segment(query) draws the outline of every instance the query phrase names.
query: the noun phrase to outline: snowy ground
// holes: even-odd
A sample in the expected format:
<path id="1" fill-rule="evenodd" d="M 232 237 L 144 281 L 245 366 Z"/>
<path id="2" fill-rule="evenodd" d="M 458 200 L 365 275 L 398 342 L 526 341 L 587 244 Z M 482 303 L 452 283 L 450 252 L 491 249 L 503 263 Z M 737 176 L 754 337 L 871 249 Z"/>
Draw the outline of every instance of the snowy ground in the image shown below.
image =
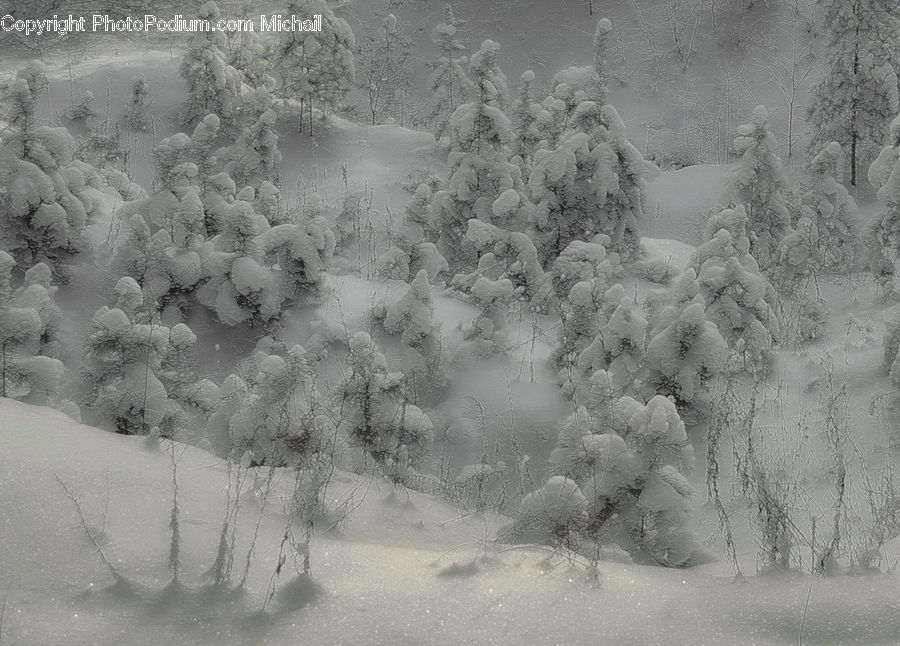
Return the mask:
<path id="1" fill-rule="evenodd" d="M 170 445 L 149 446 L 144 438 L 123 437 L 75 424 L 54 412 L 0 399 L 0 522 L 2 587 L 8 591 L 1 643 L 18 645 L 211 644 L 443 644 L 463 642 L 482 644 L 728 644 L 797 644 L 802 622 L 804 644 L 895 644 L 900 628 L 895 575 L 835 578 L 755 577 L 740 585 L 732 582 L 728 568 L 721 562 L 681 571 L 604 561 L 599 588 L 588 585 L 582 567 L 534 548 L 513 549 L 488 541 L 501 522 L 498 517 L 461 512 L 422 494 L 392 492 L 388 485 L 340 473 L 328 495 L 339 502 L 351 497 L 359 506 L 337 534 L 318 530 L 312 544 L 312 581 L 297 577 L 286 567 L 273 601 L 261 612 L 284 527 L 276 494 L 264 510 L 248 486 L 243 496 L 235 571 L 243 571 L 251 531 L 260 518 L 260 529 L 245 588 L 234 592 L 215 591 L 204 574 L 213 562 L 224 506 L 225 465 L 199 449 L 176 444 L 183 568 L 179 585 L 171 585 L 167 564 L 172 468 Z M 62 483 L 77 497 L 91 532 L 120 577 L 118 584 L 99 558 Z"/>
<path id="2" fill-rule="evenodd" d="M 511 548 L 492 540 L 506 519 L 497 515 L 468 513 L 427 495 L 393 489 L 383 481 L 340 472 L 328 493 L 333 504 L 350 503 L 355 509 L 337 531 L 317 527 L 312 548 L 312 580 L 298 577 L 287 567 L 272 602 L 264 602 L 285 528 L 282 510 L 289 474 L 279 474 L 277 492 L 266 501 L 248 485 L 243 493 L 235 570 L 248 572 L 246 585 L 238 591 L 216 591 L 206 575 L 214 558 L 225 502 L 226 464 L 197 447 L 175 444 L 183 545 L 180 583 L 173 586 L 167 564 L 172 493 L 172 445 L 124 437 L 75 424 L 53 411 L 0 400 L 0 646 L 107 644 L 442 644 L 464 642 L 483 644 L 896 644 L 900 639 L 900 604 L 895 573 L 853 577 L 755 576 L 738 585 L 723 557 L 714 510 L 702 505 L 705 489 L 702 466 L 690 476 L 698 492 L 697 528 L 720 560 L 682 571 L 620 563 L 612 553 L 602 562 L 600 586 L 590 585 L 583 565 L 536 548 Z M 832 312 L 826 340 L 801 350 L 779 350 L 761 414 L 784 423 L 772 432 L 812 498 L 826 490 L 819 440 L 821 386 L 831 364 L 837 380 L 846 383 L 858 459 L 875 473 L 886 468 L 883 448 L 896 442 L 872 411 L 873 400 L 891 388 L 881 370 L 882 306 L 873 304 L 871 281 L 853 276 L 821 283 Z M 348 184 L 371 188 L 379 218 L 402 212 L 408 198 L 399 185 L 410 172 L 425 169 L 442 176 L 445 168 L 429 134 L 392 126 L 365 127 L 336 119 L 331 129 L 312 138 L 284 129 L 280 143 L 286 199 L 297 204 L 311 188 L 334 200 Z M 460 370 L 444 406 L 459 411 L 473 395 L 487 403 L 488 413 L 508 422 L 513 413 L 524 447 L 540 470 L 559 421 L 569 410 L 545 362 L 556 329 L 541 320 L 534 344 L 532 320 L 514 320 L 511 334 L 522 347 L 502 361 L 469 364 Z M 121 110 L 132 78 L 143 75 L 153 87 L 153 129 L 146 135 L 129 135 L 130 173 L 146 187 L 153 179 L 152 143 L 172 133 L 183 88 L 177 75 L 178 53 L 150 51 L 75 61 L 57 66 L 42 118 L 56 124 L 73 91 L 91 90 L 115 117 Z M 705 218 L 718 201 L 727 166 L 699 165 L 662 173 L 649 186 L 642 232 L 647 251 L 682 268 L 698 242 Z M 559 3 L 560 19 L 546 22 L 546 5 L 536 0 L 521 4 L 515 28 L 505 26 L 509 3 L 500 3 L 473 27 L 473 39 L 490 36 L 502 41 L 511 81 L 527 67 L 550 70 L 585 62 L 591 35 L 581 28 L 585 3 Z M 67 313 L 66 364 L 78 366 L 80 337 L 96 307 L 106 302 L 116 278 L 107 271 L 109 220 L 92 223 L 93 262 L 80 265 L 57 299 Z M 281 335 L 285 341 L 305 341 L 314 318 L 365 330 L 370 304 L 391 292 L 391 284 L 347 275 L 328 277 L 329 300 L 314 312 L 290 317 Z M 215 337 L 191 322 L 200 339 L 201 372 L 219 381 L 253 345 L 239 334 Z M 637 144 L 653 115 L 677 132 L 679 115 L 661 110 L 670 96 L 648 97 L 622 87 L 613 95 Z M 459 328 L 473 319 L 472 307 L 436 292 L 435 313 L 450 348 L 460 342 Z M 736 539 L 743 571 L 754 574 L 757 554 L 745 507 L 733 502 Z M 451 437 L 459 465 L 478 458 L 481 438 Z M 757 69 L 749 93 L 761 101 L 776 95 Z M 656 286 L 629 276 L 625 287 L 641 294 Z M 120 578 L 117 584 L 90 539 L 92 535 Z M 696 455 L 704 455 L 703 429 L 692 430 Z M 409 18 L 432 22 L 434 2 Z M 627 2 L 609 6 L 613 17 L 628 16 Z M 87 524 L 87 532 L 65 487 L 77 498 Z M 801 440 L 786 442 L 783 429 L 799 429 Z M 895 562 L 900 545 L 888 545 L 885 561 Z M 249 561 L 246 554 L 258 521 L 259 535 Z M 573 33 L 585 47 L 570 49 Z M 462 10 L 474 11 L 475 2 L 460 2 Z"/>

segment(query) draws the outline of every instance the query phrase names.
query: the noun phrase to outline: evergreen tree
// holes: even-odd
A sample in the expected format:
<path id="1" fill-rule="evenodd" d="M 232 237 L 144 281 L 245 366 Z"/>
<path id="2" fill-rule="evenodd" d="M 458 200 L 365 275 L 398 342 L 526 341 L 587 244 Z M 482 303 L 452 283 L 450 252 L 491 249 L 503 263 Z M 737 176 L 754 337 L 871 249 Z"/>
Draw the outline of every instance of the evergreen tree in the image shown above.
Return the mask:
<path id="1" fill-rule="evenodd" d="M 183 123 L 190 124 L 210 113 L 214 113 L 228 122 L 235 114 L 239 106 L 241 78 L 240 73 L 229 64 L 226 52 L 228 48 L 227 37 L 223 31 L 197 31 L 191 39 L 179 72 L 188 84 L 188 95 L 183 108 L 181 119 Z M 209 1 L 199 7 L 198 18 L 208 20 L 213 24 L 221 18 L 221 13 L 215 2 Z"/>
<path id="2" fill-rule="evenodd" d="M 316 454 L 333 455 L 343 448 L 343 442 L 328 419 L 324 401 L 315 382 L 315 371 L 308 353 L 302 346 L 295 345 L 282 352 L 258 350 L 250 360 L 252 367 L 251 381 L 246 386 L 238 376 L 229 377 L 229 384 L 223 384 L 223 391 L 240 396 L 240 403 L 234 402 L 230 408 L 235 411 L 227 422 L 228 431 L 237 449 L 251 451 L 255 463 L 275 466 L 304 464 Z"/>
<path id="3" fill-rule="evenodd" d="M 428 67 L 432 70 L 428 80 L 431 97 L 426 118 L 431 125 L 436 141 L 441 141 L 443 137 L 450 117 L 458 106 L 466 101 L 473 86 L 466 73 L 468 58 L 461 54 L 466 48 L 457 38 L 458 28 L 466 23 L 456 17 L 450 4 L 444 4 L 443 19 L 431 32 L 431 39 L 440 48 L 440 57 L 427 63 Z"/>
<path id="4" fill-rule="evenodd" d="M 271 271 L 276 281 L 280 295 L 286 304 L 296 301 L 301 296 L 317 297 L 325 268 L 334 253 L 335 237 L 317 199 L 312 199 L 305 209 L 297 216 L 294 222 L 277 225 L 263 231 L 254 241 L 256 257 Z"/>
<path id="5" fill-rule="evenodd" d="M 584 383 L 590 375 L 601 369 L 606 370 L 616 387 L 624 394 L 638 394 L 644 375 L 644 360 L 647 344 L 646 335 L 648 322 L 637 308 L 625 298 L 621 298 L 622 292 L 620 286 L 616 284 L 615 289 L 608 290 L 604 298 L 605 302 L 600 327 L 592 342 L 578 354 L 577 364 L 580 382 Z"/>
<path id="6" fill-rule="evenodd" d="M 643 212 L 644 177 L 647 165 L 639 151 L 627 140 L 624 123 L 614 107 L 607 103 L 608 93 L 605 78 L 606 35 L 611 27 L 605 18 L 598 23 L 595 45 L 595 72 L 591 93 L 575 92 L 561 82 L 555 90 L 567 125 L 557 139 L 556 145 L 537 152 L 529 183 L 532 197 L 538 206 L 535 233 L 542 259 L 548 264 L 572 239 L 588 240 L 598 232 L 610 237 L 609 250 L 619 253 L 623 260 L 634 260 L 642 253 L 638 224 Z"/>
<path id="7" fill-rule="evenodd" d="M 213 142 L 218 135 L 219 121 L 217 115 L 207 115 L 196 126 L 193 136 L 177 133 L 160 141 L 153 152 L 156 169 L 155 190 L 151 196 L 129 202 L 119 210 L 119 217 L 127 223 L 126 234 L 118 250 L 117 264 L 120 271 L 138 281 L 151 308 L 160 311 L 173 302 L 186 309 L 186 296 L 192 293 L 209 278 L 207 238 L 207 229 L 213 221 L 201 195 L 200 166 L 209 167 L 208 159 Z"/>
<path id="8" fill-rule="evenodd" d="M 132 95 L 128 105 L 123 115 L 124 120 L 129 127 L 138 132 L 146 132 L 150 127 L 151 123 L 150 118 L 147 112 L 149 104 L 149 85 L 145 79 L 136 79 L 132 86 Z"/>
<path id="9" fill-rule="evenodd" d="M 26 275 L 25 283 L 17 289 L 13 290 L 13 269 L 16 262 L 10 254 L 0 251 L 0 397 L 7 397 L 39 405 L 56 404 L 56 398 L 60 388 L 65 366 L 57 359 L 46 355 L 48 342 L 52 337 L 55 309 L 49 284 L 49 271 L 46 266 L 36 265 L 37 272 L 30 270 Z M 45 275 L 47 284 L 46 288 L 35 274 Z"/>
<path id="10" fill-rule="evenodd" d="M 550 457 L 551 476 L 545 485 L 524 498 L 514 525 L 508 532 L 514 540 L 556 544 L 595 558 L 604 539 L 619 544 L 635 557 L 668 566 L 684 566 L 699 552 L 699 542 L 689 526 L 693 490 L 679 470 L 691 458 L 684 427 L 672 402 L 661 396 L 653 397 L 646 405 L 629 397 L 619 397 L 613 388 L 599 388 L 592 412 L 582 405 L 560 428 L 558 443 Z M 598 385 L 606 378 L 602 371 L 596 375 Z"/>
<path id="11" fill-rule="evenodd" d="M 166 326 L 153 322 L 139 323 L 122 309 L 103 306 L 95 314 L 84 343 L 82 368 L 84 389 L 82 401 L 96 416 L 98 422 L 124 434 L 145 434 L 158 427 L 163 420 L 169 407 L 168 394 L 158 376 L 163 358 L 168 351 L 169 330 Z M 140 307 L 142 301 L 131 301 L 134 308 Z M 123 292 L 130 295 L 135 292 L 129 288 Z"/>
<path id="12" fill-rule="evenodd" d="M 769 128 L 768 113 L 764 106 L 758 106 L 754 111 L 751 123 L 740 126 L 734 146 L 741 159 L 731 173 L 724 201 L 730 205 L 740 204 L 744 205 L 750 228 L 750 251 L 763 271 L 767 271 L 775 265 L 778 247 L 783 237 L 790 232 L 791 220 L 787 207 L 785 194 L 787 189 L 784 177 L 784 170 L 776 151 L 776 142 Z"/>
<path id="13" fill-rule="evenodd" d="M 280 80 L 279 93 L 282 97 L 295 101 L 298 105 L 300 130 L 303 130 L 303 119 L 307 117 L 311 129 L 314 108 L 325 114 L 338 108 L 346 92 L 351 88 L 355 73 L 354 55 L 355 39 L 352 31 L 345 20 L 336 16 L 324 0 L 292 0 L 288 5 L 286 13 L 298 16 L 322 16 L 322 31 L 287 31 L 280 34 L 271 54 L 274 61 L 273 71 Z"/>
<path id="14" fill-rule="evenodd" d="M 243 31 L 236 34 L 230 48 L 229 64 L 239 72 L 244 82 L 252 88 L 258 88 L 268 86 L 274 80 L 271 76 L 272 62 L 266 54 L 266 49 L 259 36 L 254 32 Z"/>
<path id="15" fill-rule="evenodd" d="M 389 299 L 375 308 L 374 317 L 388 334 L 400 338 L 402 343 L 399 352 L 399 365 L 403 365 L 407 391 L 413 403 L 435 400 L 439 392 L 446 384 L 447 376 L 445 372 L 439 328 L 433 321 L 433 305 L 428 274 L 424 269 L 419 271 L 409 285 L 398 297 Z"/>
<path id="16" fill-rule="evenodd" d="M 62 313 L 55 301 L 55 296 L 58 289 L 53 283 L 52 273 L 49 267 L 43 263 L 39 263 L 25 271 L 21 285 L 14 291 L 12 300 L 20 306 L 34 308 L 38 313 L 41 323 L 41 333 L 37 350 L 40 355 L 54 358 L 58 358 L 60 351 L 59 331 L 62 326 Z"/>
<path id="17" fill-rule="evenodd" d="M 624 293 L 620 284 L 613 282 L 620 277 L 621 268 L 618 263 L 618 254 L 606 254 L 605 246 L 600 242 L 585 243 L 580 241 L 571 242 L 554 263 L 549 280 L 553 287 L 561 320 L 560 330 L 557 343 L 551 356 L 551 363 L 557 371 L 558 379 L 564 393 L 568 396 L 578 399 L 586 376 L 579 366 L 589 363 L 587 354 L 582 360 L 582 355 L 601 335 L 611 316 L 622 299 Z"/>
<path id="18" fill-rule="evenodd" d="M 162 435 L 172 437 L 176 432 L 191 426 L 196 427 L 203 423 L 219 404 L 220 398 L 219 388 L 209 379 L 200 378 L 195 370 L 196 360 L 194 354 L 197 337 L 186 324 L 180 323 L 169 329 L 168 350 L 161 361 L 158 377 L 169 396 L 169 405 L 160 426 Z"/>
<path id="19" fill-rule="evenodd" d="M 350 336 L 347 373 L 338 393 L 340 426 L 355 444 L 363 448 L 377 463 L 393 473 L 402 472 L 409 468 L 420 468 L 430 453 L 433 434 L 431 421 L 422 410 L 408 402 L 402 388 L 403 373 L 390 372 L 385 358 L 367 333 L 359 332 Z"/>
<path id="20" fill-rule="evenodd" d="M 878 198 L 884 205 L 884 210 L 866 224 L 865 241 L 868 265 L 875 273 L 880 286 L 891 295 L 897 293 L 896 276 L 897 261 L 900 250 L 900 115 L 891 124 L 889 131 L 889 141 L 869 169 L 868 176 L 869 182 L 878 192 Z"/>
<path id="21" fill-rule="evenodd" d="M 400 336 L 403 343 L 412 346 L 418 345 L 432 333 L 433 306 L 431 296 L 431 287 L 428 281 L 427 273 L 422 270 L 416 276 L 402 295 L 394 301 L 383 305 L 381 311 L 377 313 L 376 318 L 380 320 L 388 333 Z"/>
<path id="22" fill-rule="evenodd" d="M 29 266 L 42 262 L 46 263 L 60 280 L 65 278 L 65 265 L 84 245 L 83 234 L 92 204 L 88 197 L 73 194 L 71 188 L 76 187 L 76 179 L 85 175 L 73 167 L 75 142 L 64 128 L 40 127 L 34 128 L 25 133 L 14 133 L 6 136 L 0 146 L 0 175 L 7 196 L 0 203 L 0 247 L 13 255 L 19 266 Z"/>
<path id="23" fill-rule="evenodd" d="M 529 301 L 537 295 L 544 281 L 544 274 L 537 256 L 537 252 L 530 238 L 522 232 L 511 232 L 477 219 L 471 219 L 466 236 L 480 257 L 479 266 L 474 272 L 458 274 L 452 279 L 452 287 L 468 292 L 480 276 L 486 275 L 493 280 L 509 279 L 520 296 Z"/>
<path id="24" fill-rule="evenodd" d="M 40 96 L 47 88 L 48 84 L 44 64 L 38 61 L 32 61 L 17 71 L 15 77 L 0 86 L 0 94 L 3 98 L 3 118 L 8 123 L 11 130 L 25 134 L 36 126 L 36 109 Z"/>
<path id="25" fill-rule="evenodd" d="M 432 227 L 438 232 L 437 246 L 453 271 L 471 270 L 478 256 L 466 238 L 469 220 L 475 218 L 510 230 L 523 231 L 528 225 L 530 204 L 525 196 L 519 167 L 510 161 L 509 145 L 511 134 L 510 123 L 502 108 L 507 95 L 506 80 L 496 63 L 498 44 L 486 40 L 471 61 L 471 71 L 476 82 L 477 94 L 474 101 L 460 105 L 454 112 L 448 125 L 447 137 L 451 144 L 449 158 L 450 176 L 446 187 L 434 194 Z"/>
<path id="26" fill-rule="evenodd" d="M 479 261 L 478 276 L 469 290 L 471 300 L 475 305 L 477 313 L 471 325 L 463 328 L 462 333 L 468 344 L 468 348 L 475 356 L 486 357 L 508 350 L 505 330 L 508 320 L 507 313 L 518 294 L 511 280 L 507 278 L 491 278 L 497 274 L 493 267 L 488 267 L 495 263 L 492 254 L 485 254 Z"/>
<path id="27" fill-rule="evenodd" d="M 849 154 L 849 183 L 856 187 L 859 171 L 881 138 L 885 125 L 892 116 L 890 92 L 880 68 L 897 52 L 892 50 L 898 40 L 900 11 L 895 4 L 878 0 L 818 0 L 824 12 L 824 32 L 827 39 L 825 49 L 827 74 L 814 89 L 808 112 L 808 121 L 815 131 L 810 143 L 810 156 L 814 155 L 830 142 L 837 141 Z"/>
<path id="28" fill-rule="evenodd" d="M 531 167 L 532 160 L 539 143 L 544 139 L 545 134 L 542 130 L 543 107 L 534 101 L 534 87 L 535 75 L 532 70 L 528 70 L 521 75 L 518 98 L 513 105 L 511 118 L 514 131 L 514 137 L 511 150 L 524 172 Z"/>
<path id="29" fill-rule="evenodd" d="M 722 226 L 698 248 L 688 265 L 697 275 L 700 287 L 700 293 L 707 305 L 706 316 L 716 324 L 729 347 L 741 359 L 741 367 L 751 371 L 765 370 L 773 343 L 780 337 L 781 326 L 775 311 L 776 294 L 768 279 L 761 273 L 754 257 L 750 252 L 750 242 L 745 232 L 749 229 L 749 221 L 741 205 L 732 210 L 724 210 L 713 221 Z"/>
<path id="30" fill-rule="evenodd" d="M 231 202 L 225 211 L 222 231 L 209 242 L 214 250 L 210 257 L 209 266 L 210 278 L 197 293 L 198 301 L 215 311 L 220 321 L 230 326 L 246 323 L 253 326 L 268 324 L 280 315 L 284 298 L 272 272 L 257 255 L 256 238 L 269 229 L 269 224 L 263 216 L 255 211 L 252 204 L 244 197 L 252 199 L 250 195 L 244 194 Z"/>
<path id="31" fill-rule="evenodd" d="M 694 420 L 696 416 L 709 414 L 713 403 L 712 390 L 716 378 L 724 367 L 728 356 L 727 344 L 714 323 L 706 319 L 706 301 L 700 294 L 700 286 L 693 269 L 688 269 L 669 290 L 667 303 L 656 319 L 651 339 L 647 348 L 646 362 L 648 370 L 646 383 L 649 390 L 673 398 L 683 418 Z"/>
<path id="32" fill-rule="evenodd" d="M 428 240 L 435 234 L 431 228 L 430 213 L 433 194 L 428 184 L 421 184 L 416 190 L 412 199 L 405 211 L 403 219 L 397 228 L 388 232 L 391 246 L 379 260 L 378 272 L 382 277 L 403 280 L 407 282 L 421 270 L 426 270 L 430 281 L 434 282 L 449 269 L 447 261 L 440 253 L 434 243 Z"/>
<path id="33" fill-rule="evenodd" d="M 811 221 L 815 243 L 814 248 L 814 264 L 819 269 L 832 272 L 846 269 L 853 264 L 860 235 L 859 214 L 857 204 L 846 188 L 837 181 L 838 170 L 843 153 L 838 142 L 830 142 L 810 162 L 812 181 L 802 198 L 802 215 Z"/>
<path id="34" fill-rule="evenodd" d="M 264 181 L 277 184 L 279 180 L 278 168 L 283 156 L 278 147 L 279 136 L 275 127 L 276 117 L 274 110 L 265 110 L 256 121 L 245 128 L 231 146 L 217 152 L 216 156 L 218 161 L 224 164 L 224 169 L 238 186 L 252 186 L 256 188 Z"/>

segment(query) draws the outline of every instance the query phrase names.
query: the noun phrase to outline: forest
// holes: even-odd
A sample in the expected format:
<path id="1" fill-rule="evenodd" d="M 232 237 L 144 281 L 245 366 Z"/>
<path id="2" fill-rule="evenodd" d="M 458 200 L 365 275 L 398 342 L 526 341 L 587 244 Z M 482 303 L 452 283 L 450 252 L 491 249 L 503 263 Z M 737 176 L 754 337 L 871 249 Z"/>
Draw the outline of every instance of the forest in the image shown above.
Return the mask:
<path id="1" fill-rule="evenodd" d="M 891 0 L 456 0 L 282 0 L 173 3 L 168 0 L 39 0 L 0 11 L 28 20 L 82 15 L 182 25 L 183 30 L 0 32 L 0 488 L 0 646 L 99 644 L 793 644 L 900 644 L 896 565 L 900 560 L 900 357 L 900 7 Z"/>

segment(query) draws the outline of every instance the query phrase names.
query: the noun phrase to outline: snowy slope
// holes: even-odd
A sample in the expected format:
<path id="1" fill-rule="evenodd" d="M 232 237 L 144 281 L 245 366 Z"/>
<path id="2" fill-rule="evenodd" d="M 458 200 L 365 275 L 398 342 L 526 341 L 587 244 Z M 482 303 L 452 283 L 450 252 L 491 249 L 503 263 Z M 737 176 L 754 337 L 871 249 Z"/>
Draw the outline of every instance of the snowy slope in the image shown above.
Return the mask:
<path id="1" fill-rule="evenodd" d="M 238 593 L 212 590 L 203 574 L 212 562 L 223 503 L 224 465 L 199 449 L 177 445 L 183 574 L 179 585 L 172 587 L 166 567 L 171 490 L 171 460 L 167 444 L 152 449 L 143 439 L 118 436 L 72 423 L 56 413 L 0 399 L 0 588 L 9 589 L 1 638 L 4 645 L 159 644 L 450 644 L 462 642 L 477 644 L 654 644 L 797 643 L 805 605 L 804 643 L 893 644 L 900 629 L 900 609 L 891 605 L 897 583 L 893 575 L 832 579 L 758 577 L 745 584 L 732 584 L 721 563 L 685 571 L 603 562 L 600 588 L 587 585 L 582 567 L 529 547 L 511 550 L 487 541 L 502 520 L 476 514 L 466 515 L 432 498 L 411 492 L 391 492 L 389 486 L 342 473 L 330 494 L 338 501 L 354 490 L 358 506 L 338 536 L 317 532 L 312 547 L 313 581 L 283 575 L 275 598 L 264 613 L 260 610 L 284 526 L 276 493 L 265 508 L 249 490 L 244 493 L 235 570 L 242 570 L 250 530 L 262 518 L 247 587 Z M 91 531 L 123 579 L 117 586 L 96 553 L 60 480 L 78 499 Z"/>

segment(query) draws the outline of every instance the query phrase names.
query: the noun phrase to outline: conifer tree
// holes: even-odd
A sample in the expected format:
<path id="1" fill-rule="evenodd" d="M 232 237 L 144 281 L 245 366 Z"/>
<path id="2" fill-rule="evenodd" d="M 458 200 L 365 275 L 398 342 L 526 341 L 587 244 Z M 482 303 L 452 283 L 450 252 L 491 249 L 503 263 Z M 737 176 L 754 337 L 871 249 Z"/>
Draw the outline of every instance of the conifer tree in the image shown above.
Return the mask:
<path id="1" fill-rule="evenodd" d="M 644 404 L 630 397 L 618 397 L 614 387 L 601 387 L 607 375 L 600 370 L 596 376 L 596 397 L 591 409 L 581 406 L 561 425 L 557 446 L 550 455 L 551 476 L 541 488 L 525 497 L 513 525 L 503 534 L 506 540 L 550 543 L 596 558 L 603 541 L 615 542 L 638 558 L 668 566 L 682 566 L 689 563 L 699 549 L 699 544 L 689 525 L 693 490 L 679 470 L 691 460 L 684 425 L 671 401 L 661 396 L 654 397 Z"/>
<path id="2" fill-rule="evenodd" d="M 123 284 L 122 295 L 128 295 L 132 310 L 131 315 L 119 307 L 111 309 L 104 305 L 95 314 L 84 343 L 82 372 L 84 388 L 81 401 L 94 413 L 98 422 L 124 434 L 145 434 L 158 427 L 165 417 L 169 404 L 167 392 L 158 376 L 163 358 L 168 351 L 169 329 L 155 321 L 137 322 L 142 301 L 138 290 L 137 299 L 130 298 L 136 291 Z"/>
<path id="3" fill-rule="evenodd" d="M 183 108 L 181 119 L 183 123 L 190 124 L 210 113 L 214 113 L 227 122 L 234 116 L 239 106 L 241 77 L 239 72 L 229 64 L 226 52 L 228 48 L 227 38 L 223 30 L 197 31 L 190 40 L 188 49 L 181 64 L 180 73 L 188 84 L 188 95 Z M 221 13 L 216 3 L 209 0 L 198 9 L 198 17 L 214 23 L 221 19 Z"/>
<path id="4" fill-rule="evenodd" d="M 887 60 L 896 56 L 895 44 L 898 40 L 900 12 L 896 4 L 873 0 L 818 0 L 823 12 L 823 30 L 827 40 L 825 50 L 827 74 L 814 89 L 808 112 L 808 120 L 814 130 L 810 144 L 810 157 L 816 154 L 828 143 L 836 141 L 848 152 L 849 182 L 855 187 L 861 170 L 880 140 L 886 124 L 892 116 L 890 91 L 880 70 Z"/>
<path id="5" fill-rule="evenodd" d="M 868 177 L 870 183 L 878 192 L 878 199 L 884 206 L 883 211 L 866 225 L 864 244 L 866 248 L 867 263 L 876 276 L 881 287 L 889 296 L 898 293 L 896 281 L 898 254 L 900 254 L 900 115 L 891 122 L 888 141 L 875 161 L 869 168 Z"/>
<path id="6" fill-rule="evenodd" d="M 127 125 L 134 130 L 140 132 L 146 132 L 149 128 L 151 123 L 150 118 L 147 112 L 149 104 L 149 83 L 144 79 L 136 79 L 132 86 L 132 96 L 123 116 Z"/>
<path id="7" fill-rule="evenodd" d="M 790 232 L 791 221 L 786 202 L 786 186 L 783 167 L 776 151 L 776 142 L 769 128 L 768 112 L 764 106 L 759 106 L 754 110 L 751 123 L 740 126 L 734 143 L 736 152 L 741 155 L 741 159 L 731 173 L 725 195 L 725 202 L 730 205 L 743 204 L 749 221 L 750 233 L 750 251 L 763 271 L 768 271 L 776 262 L 777 251 L 783 237 Z"/>
<path id="8" fill-rule="evenodd" d="M 52 339 L 55 310 L 52 289 L 49 285 L 49 270 L 46 266 L 38 265 L 27 272 L 24 284 L 15 290 L 13 283 L 13 270 L 16 262 L 10 254 L 0 250 L 0 397 L 7 397 L 38 405 L 55 405 L 65 368 L 59 360 L 48 355 L 48 342 Z"/>
<path id="9" fill-rule="evenodd" d="M 802 196 L 802 215 L 812 222 L 814 237 L 814 262 L 817 268 L 826 271 L 840 271 L 853 264 L 860 238 L 859 212 L 856 202 L 844 186 L 837 181 L 838 171 L 843 152 L 838 142 L 830 142 L 810 162 L 812 182 Z"/>
<path id="10" fill-rule="evenodd" d="M 434 194 L 432 226 L 438 233 L 437 245 L 453 271 L 471 270 L 477 260 L 477 254 L 466 238 L 469 220 L 474 218 L 514 231 L 523 231 L 528 225 L 530 204 L 525 195 L 519 167 L 510 161 L 509 143 L 511 136 L 510 123 L 502 108 L 508 93 L 505 77 L 497 66 L 498 45 L 488 39 L 471 58 L 471 73 L 476 82 L 477 95 L 473 101 L 459 106 L 452 115 L 448 127 L 450 177 L 445 188 Z"/>
<path id="11" fill-rule="evenodd" d="M 695 421 L 697 416 L 709 414 L 713 403 L 712 390 L 716 378 L 725 366 L 728 355 L 727 345 L 715 324 L 706 318 L 706 301 L 700 293 L 700 285 L 693 269 L 687 269 L 672 286 L 667 295 L 668 301 L 656 318 L 646 357 L 648 372 L 645 389 L 673 398 L 683 419 Z"/>
<path id="12" fill-rule="evenodd" d="M 306 464 L 314 454 L 334 455 L 342 449 L 344 443 L 326 414 L 325 402 L 316 385 L 313 359 L 301 345 L 295 345 L 280 352 L 275 348 L 257 350 L 250 359 L 248 369 L 252 373 L 248 385 L 234 374 L 223 387 L 223 392 L 239 395 L 241 401 L 230 404 L 233 413 L 226 423 L 228 432 L 237 448 L 251 451 L 254 463 L 275 466 Z"/>
<path id="13" fill-rule="evenodd" d="M 423 183 L 416 190 L 410 203 L 407 207 L 402 220 L 397 227 L 389 232 L 391 246 L 379 260 L 379 274 L 383 277 L 409 281 L 422 269 L 426 270 L 430 281 L 434 282 L 449 269 L 446 259 L 441 255 L 436 246 L 430 239 L 434 234 L 430 220 L 430 212 L 433 193 L 429 186 Z"/>
<path id="14" fill-rule="evenodd" d="M 403 471 L 409 468 L 420 468 L 429 454 L 433 437 L 431 421 L 422 410 L 408 402 L 402 388 L 403 374 L 388 370 L 387 361 L 369 335 L 362 331 L 350 336 L 347 373 L 338 393 L 340 426 L 354 443 L 363 448 L 376 462 L 391 472 Z"/>
<path id="15" fill-rule="evenodd" d="M 346 92 L 350 90 L 355 76 L 354 48 L 355 38 L 346 20 L 335 15 L 325 0 L 291 0 L 285 13 L 300 16 L 322 15 L 322 30 L 318 32 L 308 31 L 287 31 L 281 33 L 271 53 L 274 61 L 273 72 L 279 79 L 278 94 L 297 103 L 301 132 L 305 118 L 311 129 L 314 109 L 326 114 L 338 108 Z"/>
<path id="16" fill-rule="evenodd" d="M 707 317 L 716 324 L 731 350 L 740 360 L 740 367 L 752 372 L 766 368 L 771 348 L 781 335 L 781 324 L 775 312 L 776 294 L 769 280 L 761 273 L 754 257 L 750 252 L 750 243 L 747 235 L 750 225 L 743 206 L 739 206 L 732 210 L 726 209 L 711 220 L 705 242 L 696 250 L 688 265 L 697 275 L 701 294 L 707 306 Z M 716 227 L 720 227 L 715 233 L 711 233 Z"/>
<path id="17" fill-rule="evenodd" d="M 426 118 L 431 125 L 436 141 L 442 141 L 448 120 L 458 106 L 466 101 L 473 85 L 466 73 L 468 59 L 462 53 L 466 48 L 457 38 L 459 27 L 466 23 L 454 15 L 452 5 L 445 4 L 443 10 L 443 20 L 431 31 L 431 39 L 440 49 L 439 57 L 429 62 L 428 67 L 432 70 L 428 80 L 431 95 Z"/>
<path id="18" fill-rule="evenodd" d="M 238 186 L 252 186 L 256 188 L 264 181 L 277 184 L 279 180 L 279 165 L 283 157 L 278 147 L 279 136 L 275 126 L 277 117 L 275 111 L 270 109 L 261 113 L 255 122 L 243 129 L 234 144 L 216 153 L 217 160 L 224 165 L 224 169 Z"/>
<path id="19" fill-rule="evenodd" d="M 588 240 L 598 232 L 610 237 L 609 250 L 619 253 L 623 260 L 634 260 L 642 253 L 638 223 L 643 214 L 644 184 L 647 165 L 640 153 L 627 139 L 624 123 L 615 108 L 609 104 L 605 73 L 607 38 L 611 25 L 605 19 L 598 22 L 595 39 L 595 70 L 590 93 L 576 92 L 563 83 L 559 83 L 554 93 L 562 103 L 565 127 L 559 136 L 556 145 L 537 152 L 529 183 L 532 198 L 538 206 L 536 213 L 536 236 L 542 259 L 548 264 L 572 239 Z"/>

